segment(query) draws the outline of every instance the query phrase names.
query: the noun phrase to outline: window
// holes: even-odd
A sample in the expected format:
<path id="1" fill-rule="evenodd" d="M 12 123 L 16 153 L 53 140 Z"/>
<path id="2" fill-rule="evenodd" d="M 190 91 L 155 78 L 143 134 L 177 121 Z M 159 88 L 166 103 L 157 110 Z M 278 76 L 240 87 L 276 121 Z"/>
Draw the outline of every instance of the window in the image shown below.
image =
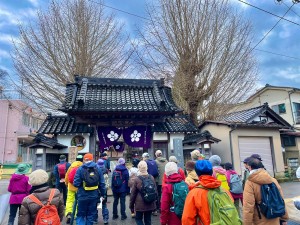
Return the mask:
<path id="1" fill-rule="evenodd" d="M 23 114 L 22 121 L 23 125 L 28 126 L 29 128 L 30 124 L 30 115 L 24 112 Z"/>
<path id="2" fill-rule="evenodd" d="M 286 108 L 284 103 L 282 104 L 280 104 L 272 106 L 273 111 L 274 111 L 278 114 L 282 114 L 286 113 Z"/>
<path id="3" fill-rule="evenodd" d="M 299 124 L 300 124 L 300 103 L 297 103 L 293 102 L 293 113 L 295 120 L 296 123 Z"/>
<path id="4" fill-rule="evenodd" d="M 283 147 L 297 146 L 296 145 L 295 136 L 282 136 L 282 141 Z"/>

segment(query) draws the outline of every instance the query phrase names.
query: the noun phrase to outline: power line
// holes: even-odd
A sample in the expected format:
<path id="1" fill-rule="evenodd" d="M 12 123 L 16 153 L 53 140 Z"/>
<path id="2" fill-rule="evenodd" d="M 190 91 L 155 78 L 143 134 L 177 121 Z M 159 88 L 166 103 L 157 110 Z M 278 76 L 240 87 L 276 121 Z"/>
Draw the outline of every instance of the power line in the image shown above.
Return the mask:
<path id="1" fill-rule="evenodd" d="M 247 2 L 241 0 L 237 0 L 243 3 L 259 10 L 274 16 L 283 20 L 287 21 L 296 25 L 300 26 L 300 24 L 293 21 L 287 19 L 283 17 L 277 15 L 273 13 L 258 7 L 251 4 Z"/>
<path id="2" fill-rule="evenodd" d="M 255 49 L 254 50 L 263 52 L 275 55 L 289 58 L 297 60 L 300 60 L 300 58 L 295 57 L 282 54 L 276 53 L 269 51 L 258 49 L 257 48 Z"/>
<path id="3" fill-rule="evenodd" d="M 294 5 L 295 3 L 294 4 L 290 6 L 283 16 L 283 17 L 278 20 L 274 25 L 262 38 L 252 49 L 251 51 L 257 47 L 268 35 L 278 24 L 282 19 L 291 9 Z"/>
<path id="4" fill-rule="evenodd" d="M 89 1 L 103 6 L 117 11 L 133 16 L 146 20 L 151 21 L 151 20 L 145 17 L 132 13 L 126 11 L 113 7 L 106 5 L 102 3 L 91 0 L 89 0 Z"/>

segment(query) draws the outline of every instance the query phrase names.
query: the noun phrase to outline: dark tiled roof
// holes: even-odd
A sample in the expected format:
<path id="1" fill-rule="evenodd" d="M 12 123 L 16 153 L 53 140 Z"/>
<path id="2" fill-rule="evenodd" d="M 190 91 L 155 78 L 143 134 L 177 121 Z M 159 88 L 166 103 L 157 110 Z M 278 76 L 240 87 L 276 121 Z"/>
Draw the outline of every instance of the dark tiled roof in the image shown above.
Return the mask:
<path id="1" fill-rule="evenodd" d="M 209 141 L 214 143 L 217 142 L 221 141 L 221 140 L 216 138 L 211 135 L 209 131 L 204 131 L 204 132 L 193 134 L 186 135 L 183 141 L 183 144 L 201 143 L 205 141 Z"/>
<path id="2" fill-rule="evenodd" d="M 197 132 L 198 130 L 189 117 L 185 115 L 180 116 L 170 117 L 166 118 L 165 122 L 154 123 L 154 127 L 152 129 L 153 132 Z"/>
<path id="3" fill-rule="evenodd" d="M 59 143 L 58 143 L 57 139 L 53 138 L 46 137 L 46 136 L 40 133 L 36 135 L 33 141 L 34 143 L 29 146 L 30 148 L 37 147 L 41 146 L 49 148 L 53 148 L 60 149 L 67 148 L 67 146 L 63 145 Z"/>
<path id="4" fill-rule="evenodd" d="M 49 115 L 43 123 L 38 131 L 38 133 L 49 134 L 58 134 L 79 133 L 93 133 L 93 128 L 88 126 L 87 124 L 76 123 L 74 118 L 69 116 L 53 116 Z"/>
<path id="5" fill-rule="evenodd" d="M 291 127 L 291 125 L 275 112 L 270 108 L 269 109 L 268 104 L 264 104 L 264 105 L 257 107 L 244 110 L 231 113 L 222 116 L 217 119 L 217 121 L 205 121 L 198 127 L 202 127 L 205 124 L 210 123 L 214 123 L 228 125 L 246 126 L 251 127 L 277 127 L 275 128 Z M 268 121 L 263 119 L 260 121 L 255 121 L 254 119 L 261 116 L 261 117 L 267 117 L 272 119 L 274 121 Z"/>
<path id="6" fill-rule="evenodd" d="M 65 112 L 94 112 L 98 113 L 102 112 L 111 113 L 124 112 L 131 113 L 129 112 L 138 113 L 143 112 L 171 114 L 173 115 L 178 112 L 183 111 L 177 107 L 173 100 L 170 88 L 165 86 L 163 80 L 130 79 L 104 78 L 96 78 L 76 77 L 75 83 L 68 84 L 66 88 L 66 95 L 64 104 L 61 110 Z"/>

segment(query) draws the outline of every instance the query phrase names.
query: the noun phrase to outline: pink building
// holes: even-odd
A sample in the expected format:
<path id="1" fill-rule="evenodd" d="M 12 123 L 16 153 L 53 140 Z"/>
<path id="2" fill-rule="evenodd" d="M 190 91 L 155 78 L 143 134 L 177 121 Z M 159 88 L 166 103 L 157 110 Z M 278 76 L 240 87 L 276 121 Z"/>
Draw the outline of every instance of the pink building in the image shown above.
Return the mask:
<path id="1" fill-rule="evenodd" d="M 32 158 L 32 154 L 31 150 L 27 147 L 30 142 L 34 139 L 33 135 L 38 129 L 42 123 L 45 117 L 42 113 L 36 112 L 27 104 L 22 100 L 4 99 L 0 99 L 0 163 L 4 164 L 7 163 L 26 162 L 31 163 Z"/>

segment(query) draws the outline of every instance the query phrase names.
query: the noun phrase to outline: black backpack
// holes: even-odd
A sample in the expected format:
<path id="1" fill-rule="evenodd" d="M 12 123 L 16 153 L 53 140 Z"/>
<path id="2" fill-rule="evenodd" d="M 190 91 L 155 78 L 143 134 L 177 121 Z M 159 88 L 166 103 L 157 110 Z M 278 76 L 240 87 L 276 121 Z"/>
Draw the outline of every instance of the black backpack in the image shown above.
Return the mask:
<path id="1" fill-rule="evenodd" d="M 86 191 L 90 191 L 98 189 L 99 182 L 100 178 L 99 172 L 97 166 L 93 167 L 83 167 L 83 186 Z"/>
<path id="2" fill-rule="evenodd" d="M 260 212 L 268 219 L 276 218 L 285 215 L 285 204 L 283 199 L 275 183 L 270 183 L 272 184 L 267 184 L 261 185 L 261 203 L 257 205 L 260 207 L 256 210 L 258 210 L 259 218 L 261 218 L 261 216 Z"/>
<path id="3" fill-rule="evenodd" d="M 122 185 L 125 181 L 124 179 L 123 181 L 122 175 L 122 171 L 116 170 L 114 170 L 112 176 L 112 183 L 113 187 L 118 188 L 122 186 Z"/>
<path id="4" fill-rule="evenodd" d="M 142 197 L 144 201 L 144 202 L 149 203 L 153 202 L 158 199 L 157 198 L 156 185 L 151 178 L 151 177 L 149 174 L 147 177 L 139 176 L 138 177 L 142 182 L 142 187 L 140 191 Z"/>

